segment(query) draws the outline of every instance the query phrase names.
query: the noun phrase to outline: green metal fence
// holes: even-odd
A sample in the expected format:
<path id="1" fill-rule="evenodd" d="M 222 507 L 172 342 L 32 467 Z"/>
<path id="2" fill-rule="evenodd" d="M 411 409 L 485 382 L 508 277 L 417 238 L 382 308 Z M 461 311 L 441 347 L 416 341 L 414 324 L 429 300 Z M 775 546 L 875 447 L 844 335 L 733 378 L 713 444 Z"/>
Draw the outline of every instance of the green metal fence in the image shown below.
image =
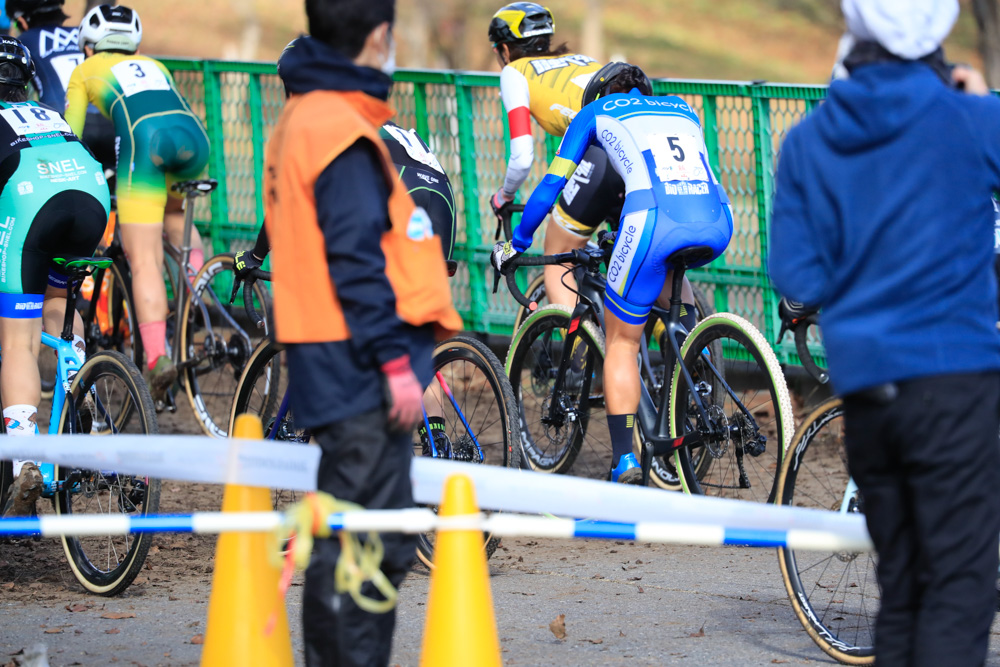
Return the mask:
<path id="1" fill-rule="evenodd" d="M 786 130 L 826 95 L 824 86 L 793 86 L 766 83 L 660 80 L 654 84 L 656 94 L 680 94 L 702 118 L 710 162 L 733 201 L 736 233 L 725 255 L 710 266 L 693 272 L 691 278 L 702 286 L 718 310 L 733 312 L 751 320 L 773 344 L 778 328 L 776 298 L 766 276 L 767 226 L 773 190 L 775 161 Z M 516 306 L 505 290 L 492 296 L 488 257 L 496 228 L 486 198 L 501 185 L 508 154 L 506 119 L 499 99 L 498 74 L 405 70 L 397 72 L 392 101 L 398 112 L 397 123 L 414 128 L 426 139 L 453 181 L 459 210 L 454 254 L 461 267 L 452 284 L 455 301 L 468 330 L 509 334 Z M 197 224 L 209 235 L 216 253 L 250 244 L 263 217 L 263 200 L 260 186 L 265 146 L 285 98 L 274 64 L 184 60 L 165 60 L 183 93 L 208 126 L 212 152 L 208 173 L 220 181 L 219 191 L 196 211 Z M 537 161 L 522 193 L 527 193 L 543 174 L 558 145 L 558 138 L 548 137 L 535 126 Z M 796 361 L 788 342 L 778 350 L 782 360 Z"/>

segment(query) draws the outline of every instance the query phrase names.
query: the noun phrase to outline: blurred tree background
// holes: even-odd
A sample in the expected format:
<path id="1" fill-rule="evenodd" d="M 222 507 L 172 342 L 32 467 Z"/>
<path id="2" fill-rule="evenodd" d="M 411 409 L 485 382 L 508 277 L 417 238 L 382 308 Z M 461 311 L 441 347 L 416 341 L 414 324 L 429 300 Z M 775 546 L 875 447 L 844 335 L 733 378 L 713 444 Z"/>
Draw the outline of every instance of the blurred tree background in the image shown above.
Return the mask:
<path id="1" fill-rule="evenodd" d="M 624 59 L 644 67 L 651 76 L 710 79 L 765 80 L 801 83 L 826 83 L 843 25 L 837 1 L 821 0 L 547 0 L 556 20 L 556 43 L 567 42 L 571 48 L 600 59 Z M 179 3 L 156 0 L 125 0 L 142 16 L 145 54 L 245 60 L 274 60 L 288 41 L 305 30 L 304 3 L 298 0 L 191 0 Z M 486 35 L 491 15 L 504 3 L 500 0 L 398 0 L 395 30 L 399 67 L 498 71 Z M 945 46 L 950 60 L 984 66 L 994 87 L 1000 87 L 1000 0 L 961 0 L 962 16 Z M 66 11 L 79 21 L 89 0 L 67 0 Z M 980 54 L 980 46 L 990 55 L 985 60 Z"/>

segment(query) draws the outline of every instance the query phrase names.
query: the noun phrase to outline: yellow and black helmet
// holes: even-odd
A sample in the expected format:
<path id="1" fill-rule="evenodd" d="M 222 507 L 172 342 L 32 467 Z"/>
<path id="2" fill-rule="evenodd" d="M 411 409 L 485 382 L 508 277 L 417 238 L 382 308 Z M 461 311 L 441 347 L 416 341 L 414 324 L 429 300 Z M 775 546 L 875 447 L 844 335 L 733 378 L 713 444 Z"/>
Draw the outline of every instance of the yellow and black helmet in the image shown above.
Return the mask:
<path id="1" fill-rule="evenodd" d="M 494 46 L 505 43 L 516 43 L 543 36 L 548 36 L 554 34 L 554 22 L 551 12 L 546 8 L 538 4 L 530 2 L 516 2 L 503 7 L 495 13 L 489 26 L 489 38 Z"/>

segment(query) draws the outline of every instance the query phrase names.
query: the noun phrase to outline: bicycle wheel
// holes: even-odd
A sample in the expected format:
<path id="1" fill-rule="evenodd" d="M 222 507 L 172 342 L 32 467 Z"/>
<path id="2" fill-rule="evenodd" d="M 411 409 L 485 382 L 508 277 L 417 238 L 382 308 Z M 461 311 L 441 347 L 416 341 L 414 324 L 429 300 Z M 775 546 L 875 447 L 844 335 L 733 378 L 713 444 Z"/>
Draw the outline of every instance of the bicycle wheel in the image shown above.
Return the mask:
<path id="1" fill-rule="evenodd" d="M 497 357 L 485 344 L 473 338 L 459 336 L 438 344 L 434 353 L 435 377 L 424 396 L 424 405 L 428 415 L 441 418 L 445 424 L 443 430 L 435 431 L 435 452 L 423 445 L 418 434 L 414 439 L 414 456 L 433 456 L 454 460 L 519 469 L 521 465 L 521 448 L 515 421 L 517 413 L 513 390 Z M 417 555 L 428 567 L 432 567 L 435 532 L 418 536 Z M 488 559 L 495 552 L 500 540 L 486 533 L 484 537 L 484 548 Z"/>
<path id="2" fill-rule="evenodd" d="M 666 330 L 664 324 L 659 318 L 651 317 L 647 322 L 645 333 L 648 345 L 655 341 L 659 351 L 650 353 L 652 375 L 642 374 L 655 406 L 659 406 L 660 394 L 666 385 L 665 381 L 666 373 L 662 352 L 669 344 L 665 337 Z M 681 491 L 682 486 L 673 461 L 673 456 L 668 455 L 660 457 L 653 457 L 650 478 L 655 485 L 668 490 Z M 709 316 L 715 314 L 715 310 L 700 288 L 692 284 L 696 313 L 696 321 L 699 322 Z M 703 456 L 704 450 L 700 449 L 692 452 L 692 464 L 696 475 L 700 480 L 710 467 L 710 460 Z M 718 358 L 722 358 L 722 345 L 718 341 L 710 346 L 711 352 Z M 641 438 L 636 447 L 636 457 L 641 459 Z"/>
<path id="3" fill-rule="evenodd" d="M 565 473 L 596 479 L 606 479 L 610 468 L 612 451 L 604 406 L 603 385 L 604 334 L 594 323 L 588 320 L 581 321 L 579 341 L 573 350 L 564 350 L 564 342 L 568 335 L 571 311 L 563 305 L 551 304 L 533 313 L 515 333 L 508 353 L 506 370 L 517 401 L 524 461 L 533 470 L 551 473 Z M 573 355 L 569 365 L 578 365 L 578 370 L 568 369 L 563 386 L 556 386 L 558 369 L 564 353 Z"/>
<path id="4" fill-rule="evenodd" d="M 241 296 L 233 305 L 229 304 L 232 282 L 234 258 L 229 253 L 210 258 L 192 281 L 193 293 L 189 292 L 183 306 L 180 360 L 188 396 L 194 413 L 205 433 L 214 437 L 225 437 L 228 432 L 231 409 L 237 383 L 253 350 L 267 336 L 267 328 L 258 329 L 246 319 Z M 266 319 L 269 303 L 265 288 L 258 282 L 254 284 L 255 307 Z M 268 366 L 268 372 L 274 374 L 273 380 L 276 385 L 280 375 L 280 365 Z"/>
<path id="5" fill-rule="evenodd" d="M 95 281 L 100 281 L 100 293 L 94 320 L 85 322 L 85 333 L 88 356 L 92 356 L 99 350 L 112 350 L 122 353 L 134 362 L 138 368 L 143 366 L 143 348 L 140 335 L 128 267 L 123 257 L 116 259 L 110 269 L 98 271 L 95 275 Z"/>
<path id="6" fill-rule="evenodd" d="M 709 466 L 700 479 L 694 466 L 691 449 L 681 448 L 675 451 L 675 463 L 684 490 L 689 493 L 773 503 L 775 495 L 775 483 L 794 422 L 787 387 L 775 355 L 762 336 L 749 322 L 728 312 L 708 317 L 696 326 L 686 339 L 681 349 L 683 359 L 692 376 L 708 417 L 724 436 L 704 442 L 702 458 L 708 455 Z M 678 363 L 672 376 L 671 391 L 672 436 L 677 437 L 691 431 L 707 430 L 709 424 L 702 424 L 690 390 L 683 381 Z M 720 346 L 723 358 L 715 352 Z"/>
<path id="7" fill-rule="evenodd" d="M 779 548 L 778 557 L 784 584 L 797 617 L 810 636 L 823 651 L 841 663 L 857 665 L 874 663 L 874 633 L 881 595 L 876 572 L 877 561 L 874 552 L 864 553 L 797 551 Z M 830 399 L 814 410 L 796 432 L 779 476 L 777 488 L 777 504 L 854 513 L 863 513 L 863 501 L 849 477 L 844 440 L 843 408 L 840 399 Z"/>
<path id="8" fill-rule="evenodd" d="M 287 374 L 280 374 L 284 356 L 283 348 L 269 341 L 264 341 L 256 347 L 247 363 L 237 386 L 228 423 L 228 435 L 232 438 L 232 431 L 237 415 L 250 414 L 258 416 L 261 420 L 265 438 L 285 442 L 308 443 L 310 438 L 306 430 L 295 427 L 293 414 L 288 406 L 279 415 L 282 399 L 287 395 Z M 275 510 L 280 511 L 301 499 L 301 492 L 284 489 L 272 489 L 272 505 Z"/>
<path id="9" fill-rule="evenodd" d="M 144 435 L 158 432 L 153 402 L 137 368 L 128 358 L 118 352 L 106 351 L 95 354 L 85 363 L 74 379 L 59 420 L 59 433 L 100 433 L 104 435 Z M 65 485 L 54 497 L 55 514 L 103 514 L 135 517 L 155 513 L 159 506 L 160 484 L 158 479 L 132 474 L 121 474 L 108 470 L 84 470 L 56 465 L 54 477 Z M 61 537 L 65 552 L 76 579 L 88 590 L 99 595 L 113 596 L 127 588 L 142 569 L 153 535 L 141 533 L 133 535 Z"/>

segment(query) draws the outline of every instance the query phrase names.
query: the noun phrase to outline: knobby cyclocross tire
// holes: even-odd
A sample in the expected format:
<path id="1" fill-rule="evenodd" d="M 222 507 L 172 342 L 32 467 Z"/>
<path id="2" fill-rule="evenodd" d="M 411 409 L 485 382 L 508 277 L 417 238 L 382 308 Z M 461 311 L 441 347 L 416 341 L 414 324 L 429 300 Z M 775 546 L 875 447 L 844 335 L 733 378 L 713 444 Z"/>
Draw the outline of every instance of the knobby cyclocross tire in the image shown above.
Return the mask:
<path id="1" fill-rule="evenodd" d="M 825 653 L 844 664 L 863 665 L 874 663 L 874 633 L 881 595 L 876 576 L 875 553 L 807 552 L 778 548 L 778 557 L 782 578 L 796 616 L 809 635 Z M 777 502 L 782 505 L 861 513 L 864 507 L 857 493 L 845 499 L 849 479 L 844 442 L 842 400 L 833 397 L 817 407 L 797 429 L 779 475 L 777 485 Z"/>
<path id="2" fill-rule="evenodd" d="M 647 322 L 645 333 L 648 346 L 655 341 L 661 351 L 656 357 L 650 352 L 655 377 L 649 377 L 645 372 L 642 379 L 647 384 L 654 406 L 660 407 L 660 392 L 667 387 L 665 363 L 662 352 L 670 344 L 665 337 L 665 328 L 658 317 L 651 315 Z M 665 489 L 679 491 L 683 489 L 675 467 L 672 454 L 653 458 L 650 474 L 650 479 L 655 485 Z M 699 322 L 716 312 L 702 290 L 692 283 L 696 312 L 696 321 Z M 705 474 L 710 466 L 710 461 L 699 451 L 693 454 L 692 465 L 699 479 Z M 713 345 L 711 350 L 718 358 L 722 358 L 722 345 Z M 642 440 L 640 435 L 635 451 L 637 458 L 641 461 L 641 444 Z M 636 425 L 641 431 L 641 424 Z"/>
<path id="3" fill-rule="evenodd" d="M 88 359 L 74 379 L 59 421 L 59 433 L 79 433 L 98 421 L 100 416 L 115 412 L 104 421 L 116 425 L 114 429 L 97 429 L 103 436 L 124 433 L 137 435 L 156 434 L 158 430 L 153 400 L 137 368 L 124 354 L 105 350 Z M 57 492 L 53 504 L 57 515 L 102 512 L 115 515 L 142 516 L 155 513 L 159 508 L 160 483 L 157 479 L 133 475 L 123 475 L 107 470 L 78 470 L 56 465 L 54 478 L 65 481 L 78 473 L 79 479 L 72 488 Z M 136 535 L 61 537 L 65 552 L 76 579 L 89 591 L 104 596 L 113 596 L 126 589 L 141 571 L 153 537 L 151 533 L 140 533 Z"/>
<path id="4" fill-rule="evenodd" d="M 253 414 L 261 419 L 264 437 L 269 439 L 271 431 L 275 430 L 275 440 L 307 444 L 310 438 L 306 430 L 295 428 L 293 415 L 290 408 L 274 430 L 275 422 L 281 401 L 285 394 L 287 382 L 287 372 L 282 385 L 280 372 L 282 347 L 266 339 L 255 348 L 239 380 L 232 405 L 228 427 L 228 435 L 232 438 L 236 417 L 241 414 Z M 299 491 L 283 489 L 272 489 L 272 508 L 277 511 L 282 511 L 300 499 L 302 495 Z"/>
<path id="5" fill-rule="evenodd" d="M 583 368 L 576 371 L 574 380 L 567 375 L 562 387 L 556 387 L 557 373 L 570 323 L 571 310 L 562 305 L 550 304 L 533 313 L 515 333 L 507 357 L 506 371 L 517 400 L 522 445 L 525 463 L 535 471 L 560 474 L 568 473 L 595 479 L 606 479 L 611 465 L 611 445 L 604 412 L 603 381 L 603 365 L 605 350 L 604 334 L 593 321 L 584 318 L 579 325 L 579 347 L 569 352 L 584 360 Z M 594 425 L 591 411 L 600 412 Z M 557 408 L 549 410 L 554 401 Z"/>
<path id="6" fill-rule="evenodd" d="M 688 335 L 681 348 L 681 355 L 693 376 L 709 416 L 725 428 L 730 435 L 718 442 L 704 445 L 710 464 L 700 479 L 692 461 L 691 450 L 683 447 L 676 450 L 674 459 L 684 492 L 764 502 L 774 502 L 775 483 L 794 424 L 790 398 L 783 374 L 773 351 L 756 328 L 744 319 L 729 313 L 719 313 L 706 318 Z M 676 363 L 670 386 L 671 436 L 678 437 L 689 430 L 699 428 L 700 417 L 694 407 L 693 399 Z M 763 452 L 752 454 L 753 441 L 759 435 L 767 437 Z M 722 376 L 722 381 L 711 371 L 709 360 Z M 722 348 L 725 359 L 718 359 L 717 344 Z M 730 387 L 739 404 L 726 389 L 726 384 Z"/>
<path id="7" fill-rule="evenodd" d="M 437 400 L 443 399 L 440 417 L 445 421 L 443 430 L 450 451 L 438 453 L 442 458 L 519 469 L 522 461 L 521 445 L 517 424 L 517 408 L 513 392 L 502 365 L 490 348 L 478 340 L 465 336 L 457 336 L 437 345 L 433 357 L 436 375 L 425 394 L 425 406 L 429 413 L 433 410 L 427 398 L 437 393 Z M 432 567 L 434 533 L 418 535 L 417 555 L 426 566 Z M 492 557 L 500 540 L 485 533 L 484 547 L 487 558 Z M 424 454 L 418 427 L 414 435 L 414 455 L 432 455 L 429 450 Z M 438 374 L 442 378 L 461 412 L 461 417 L 444 393 Z M 484 460 L 479 460 L 480 451 Z"/>
<path id="8" fill-rule="evenodd" d="M 208 259 L 192 281 L 193 291 L 201 301 L 200 307 L 189 291 L 183 306 L 180 358 L 186 390 L 192 409 L 203 431 L 209 436 L 225 438 L 229 430 L 229 419 L 238 381 L 257 344 L 267 336 L 267 328 L 259 329 L 246 319 L 241 292 L 233 305 L 229 304 L 232 282 L 234 259 L 232 254 L 221 254 Z M 270 298 L 259 280 L 253 287 L 257 311 L 267 320 Z M 280 364 L 269 368 L 277 384 L 280 375 Z M 185 365 L 195 359 L 201 359 L 196 365 Z"/>

